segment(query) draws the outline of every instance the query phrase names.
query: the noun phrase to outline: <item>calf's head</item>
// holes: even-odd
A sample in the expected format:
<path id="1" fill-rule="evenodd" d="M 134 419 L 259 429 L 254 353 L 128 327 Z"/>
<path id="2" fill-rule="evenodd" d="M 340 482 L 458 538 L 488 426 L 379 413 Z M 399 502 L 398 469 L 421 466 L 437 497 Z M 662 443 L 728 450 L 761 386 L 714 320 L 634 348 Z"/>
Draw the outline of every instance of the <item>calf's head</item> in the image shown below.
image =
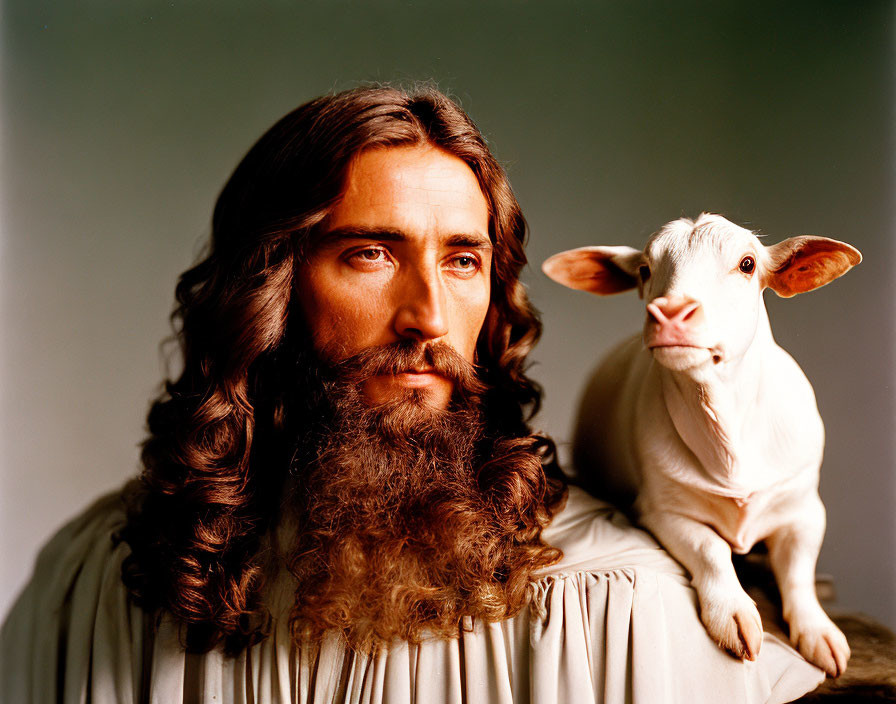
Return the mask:
<path id="1" fill-rule="evenodd" d="M 684 218 L 666 224 L 650 238 L 643 251 L 624 246 L 589 246 L 558 253 L 544 262 L 542 269 L 549 277 L 566 286 L 604 296 L 636 288 L 646 303 L 644 342 L 659 363 L 676 371 L 700 370 L 742 358 L 753 341 L 763 307 L 762 291 L 769 287 L 780 296 L 788 297 L 823 286 L 861 262 L 861 254 L 849 244 L 821 237 L 799 236 L 765 247 L 753 233 L 717 215 L 703 213 L 696 221 Z"/>

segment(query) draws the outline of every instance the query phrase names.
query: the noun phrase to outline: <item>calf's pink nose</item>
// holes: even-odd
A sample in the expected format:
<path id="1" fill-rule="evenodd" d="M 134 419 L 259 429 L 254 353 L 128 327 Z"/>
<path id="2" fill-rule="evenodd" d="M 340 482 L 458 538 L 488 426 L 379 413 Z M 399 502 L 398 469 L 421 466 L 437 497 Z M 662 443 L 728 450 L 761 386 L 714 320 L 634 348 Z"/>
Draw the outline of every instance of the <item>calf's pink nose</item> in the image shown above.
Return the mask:
<path id="1" fill-rule="evenodd" d="M 659 297 L 647 304 L 647 310 L 650 317 L 661 327 L 669 325 L 675 328 L 693 326 L 702 320 L 703 315 L 702 308 L 699 302 L 691 298 L 675 296 Z"/>

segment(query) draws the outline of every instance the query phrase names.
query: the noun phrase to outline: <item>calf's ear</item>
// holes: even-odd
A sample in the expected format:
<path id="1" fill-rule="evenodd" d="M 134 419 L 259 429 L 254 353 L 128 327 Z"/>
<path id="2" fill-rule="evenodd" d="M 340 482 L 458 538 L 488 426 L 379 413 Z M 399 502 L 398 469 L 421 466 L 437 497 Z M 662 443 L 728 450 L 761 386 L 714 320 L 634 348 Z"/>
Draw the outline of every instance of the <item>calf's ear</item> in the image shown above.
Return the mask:
<path id="1" fill-rule="evenodd" d="M 863 259 L 861 253 L 849 244 L 824 237 L 810 236 L 797 236 L 768 247 L 771 262 L 764 283 L 782 297 L 791 297 L 797 294 L 810 291 L 825 285 L 844 274 Z"/>
<path id="2" fill-rule="evenodd" d="M 638 285 L 637 271 L 645 261 L 642 251 L 626 246 L 589 246 L 566 251 L 553 255 L 543 263 L 542 269 L 546 275 L 555 281 L 567 287 L 600 295 L 614 294 L 634 288 Z"/>

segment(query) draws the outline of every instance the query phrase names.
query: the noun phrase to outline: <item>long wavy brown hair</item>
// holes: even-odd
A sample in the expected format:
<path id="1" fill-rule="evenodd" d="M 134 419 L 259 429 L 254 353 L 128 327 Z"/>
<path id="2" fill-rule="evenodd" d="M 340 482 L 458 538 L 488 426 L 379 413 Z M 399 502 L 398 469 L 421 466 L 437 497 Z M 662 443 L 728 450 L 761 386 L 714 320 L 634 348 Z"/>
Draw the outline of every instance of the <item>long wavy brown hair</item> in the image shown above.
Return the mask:
<path id="1" fill-rule="evenodd" d="M 444 506 L 428 515 L 456 526 L 456 539 L 469 541 L 452 575 L 438 574 L 433 579 L 461 581 L 454 598 L 437 609 L 417 608 L 413 596 L 405 596 L 399 618 L 352 632 L 352 613 L 323 616 L 315 626 L 314 594 L 298 590 L 293 615 L 315 632 L 328 627 L 344 628 L 353 644 L 455 632 L 464 616 L 496 620 L 515 615 L 528 602 L 532 573 L 559 559 L 559 551 L 541 542 L 540 534 L 565 495 L 565 485 L 555 463 L 553 442 L 529 429 L 528 421 L 538 408 L 541 390 L 525 373 L 526 357 L 540 335 L 541 325 L 518 277 L 525 261 L 526 224 L 504 172 L 473 123 L 455 103 L 431 87 L 408 92 L 389 87 L 359 88 L 315 99 L 283 117 L 253 146 L 235 170 L 217 199 L 208 254 L 180 277 L 172 320 L 183 359 L 183 369 L 151 406 L 142 457 L 144 470 L 128 491 L 128 523 L 118 536 L 132 548 L 122 567 L 122 578 L 133 600 L 149 612 L 169 611 L 185 626 L 185 647 L 200 653 L 222 643 L 230 653 L 266 635 L 265 591 L 269 538 L 278 521 L 297 446 L 312 441 L 306 413 L 294 407 L 297 394 L 283 380 L 292 379 L 308 334 L 292 294 L 301 263 L 324 219 L 341 194 L 348 165 L 360 151 L 373 147 L 428 144 L 441 148 L 466 162 L 477 178 L 488 205 L 493 246 L 491 306 L 477 344 L 477 372 L 485 390 L 477 401 L 484 423 L 478 465 L 472 469 L 475 486 L 483 499 L 455 514 Z M 302 560 L 290 560 L 298 579 Z"/>

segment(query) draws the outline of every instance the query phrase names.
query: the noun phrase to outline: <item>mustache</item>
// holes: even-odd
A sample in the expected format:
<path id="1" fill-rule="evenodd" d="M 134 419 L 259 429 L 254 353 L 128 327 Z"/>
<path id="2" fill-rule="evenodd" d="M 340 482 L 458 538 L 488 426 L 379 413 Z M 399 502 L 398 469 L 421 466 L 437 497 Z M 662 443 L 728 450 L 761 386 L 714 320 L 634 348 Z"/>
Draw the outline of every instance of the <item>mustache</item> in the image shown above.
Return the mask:
<path id="1" fill-rule="evenodd" d="M 481 394 L 487 390 L 487 385 L 480 380 L 475 366 L 466 360 L 451 346 L 444 342 L 424 344 L 412 339 L 403 339 L 393 343 L 367 348 L 332 365 L 332 370 L 338 378 L 350 383 L 360 383 L 371 377 L 424 370 L 441 375 L 454 383 L 455 392 L 467 396 L 473 396 Z"/>

